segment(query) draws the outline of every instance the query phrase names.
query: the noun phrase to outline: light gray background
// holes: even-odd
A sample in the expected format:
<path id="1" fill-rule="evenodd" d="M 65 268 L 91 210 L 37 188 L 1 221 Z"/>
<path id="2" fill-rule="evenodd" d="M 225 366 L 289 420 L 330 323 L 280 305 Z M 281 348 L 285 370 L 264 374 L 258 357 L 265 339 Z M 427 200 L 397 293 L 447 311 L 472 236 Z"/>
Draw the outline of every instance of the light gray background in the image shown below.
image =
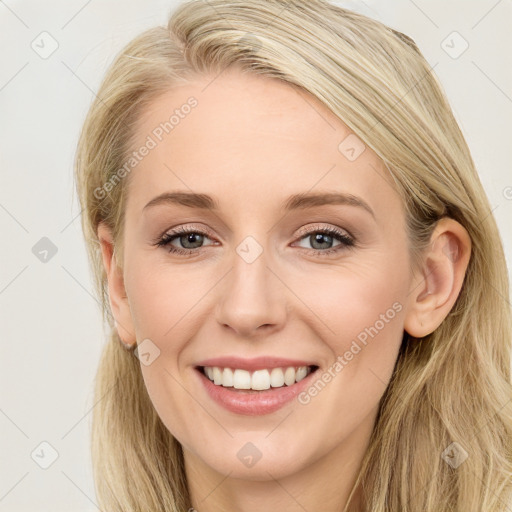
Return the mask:
<path id="1" fill-rule="evenodd" d="M 123 44 L 147 27 L 164 23 L 176 1 L 55 0 L 47 1 L 0 1 L 0 222 L 2 237 L 0 276 L 1 363 L 0 438 L 0 511 L 97 511 L 89 456 L 89 426 L 93 404 L 92 383 L 104 337 L 98 305 L 92 294 L 92 283 L 83 243 L 72 175 L 72 164 L 79 128 L 106 68 Z M 405 0 L 386 1 L 369 0 L 337 3 L 382 21 L 412 36 L 441 80 L 474 157 L 501 231 L 510 270 L 512 259 L 512 186 L 511 163 L 512 91 L 511 40 L 512 2 L 508 0 L 449 1 Z M 58 250 L 45 264 L 31 250 L 42 237 L 48 237 Z M 48 442 L 59 455 L 46 470 L 37 464 L 51 461 L 51 450 L 40 442 Z M 451 32 L 457 31 L 470 47 L 455 59 L 465 42 Z M 51 56 L 40 55 L 50 50 L 53 43 L 59 46 Z"/>

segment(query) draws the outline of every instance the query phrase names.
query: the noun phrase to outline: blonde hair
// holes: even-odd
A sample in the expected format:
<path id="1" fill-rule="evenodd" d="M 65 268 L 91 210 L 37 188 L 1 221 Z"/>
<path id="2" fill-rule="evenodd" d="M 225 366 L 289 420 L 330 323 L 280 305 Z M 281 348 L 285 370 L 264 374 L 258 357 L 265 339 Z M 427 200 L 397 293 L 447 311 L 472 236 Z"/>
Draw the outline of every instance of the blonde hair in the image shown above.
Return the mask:
<path id="1" fill-rule="evenodd" d="M 101 508 L 113 512 L 184 511 L 191 507 L 181 446 L 159 419 L 146 391 L 137 357 L 122 348 L 109 311 L 108 292 L 96 231 L 101 220 L 113 230 L 117 254 L 121 254 L 126 178 L 105 192 L 105 186 L 126 161 L 136 120 L 157 95 L 202 74 L 214 76 L 230 67 L 295 84 L 319 99 L 384 161 L 403 200 L 413 262 L 417 262 L 438 220 L 446 215 L 464 225 L 472 240 L 472 253 L 462 290 L 451 312 L 435 331 L 421 339 L 404 336 L 394 373 L 382 399 L 376 424 L 356 484 L 362 484 L 365 510 L 374 512 L 505 511 L 512 494 L 512 432 L 510 363 L 511 329 L 507 268 L 497 226 L 466 143 L 435 75 L 411 38 L 379 22 L 321 0 L 193 0 L 180 5 L 171 15 L 168 27 L 151 28 L 129 43 L 113 62 L 87 115 L 79 141 L 76 162 L 76 184 L 83 212 L 82 223 L 95 283 L 111 333 L 97 371 L 92 429 L 92 452 L 96 490 Z M 468 458 L 455 469 L 442 458 L 442 453 L 454 441 L 468 453 Z"/>

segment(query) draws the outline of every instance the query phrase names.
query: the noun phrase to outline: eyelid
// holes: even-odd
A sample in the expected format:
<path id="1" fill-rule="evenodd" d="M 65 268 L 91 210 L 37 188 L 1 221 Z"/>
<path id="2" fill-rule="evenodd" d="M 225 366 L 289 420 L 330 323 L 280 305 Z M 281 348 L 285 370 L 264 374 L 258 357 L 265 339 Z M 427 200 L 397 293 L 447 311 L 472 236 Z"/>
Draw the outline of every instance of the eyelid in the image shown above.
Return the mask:
<path id="1" fill-rule="evenodd" d="M 350 238 L 355 241 L 356 239 L 348 229 L 337 226 L 329 225 L 319 223 L 314 223 L 300 228 L 297 234 L 301 237 L 310 234 L 315 231 L 327 231 L 332 230 L 339 231 L 345 234 Z"/>
<path id="2" fill-rule="evenodd" d="M 152 242 L 155 243 L 159 241 L 163 237 L 167 235 L 175 236 L 180 234 L 182 232 L 196 232 L 203 233 L 211 238 L 215 238 L 212 230 L 202 225 L 197 225 L 193 224 L 180 224 L 170 228 L 165 229 L 162 233 L 153 239 Z"/>

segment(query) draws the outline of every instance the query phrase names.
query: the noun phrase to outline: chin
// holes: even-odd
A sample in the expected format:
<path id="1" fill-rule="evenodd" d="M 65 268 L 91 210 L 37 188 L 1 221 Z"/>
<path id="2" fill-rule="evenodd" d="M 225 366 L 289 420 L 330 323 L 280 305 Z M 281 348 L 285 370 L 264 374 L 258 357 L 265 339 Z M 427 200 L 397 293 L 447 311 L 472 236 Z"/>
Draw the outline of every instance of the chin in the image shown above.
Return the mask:
<path id="1" fill-rule="evenodd" d="M 297 447 L 297 454 L 289 448 L 285 454 L 283 449 L 267 440 L 265 447 L 263 438 L 260 442 L 256 441 L 254 443 L 248 440 L 231 442 L 231 449 L 222 450 L 218 453 L 208 453 L 201 457 L 206 464 L 219 473 L 235 478 L 254 481 L 267 481 L 273 479 L 280 479 L 300 471 L 305 467 L 307 461 L 304 457 L 304 448 Z M 200 457 L 202 454 L 197 452 Z"/>

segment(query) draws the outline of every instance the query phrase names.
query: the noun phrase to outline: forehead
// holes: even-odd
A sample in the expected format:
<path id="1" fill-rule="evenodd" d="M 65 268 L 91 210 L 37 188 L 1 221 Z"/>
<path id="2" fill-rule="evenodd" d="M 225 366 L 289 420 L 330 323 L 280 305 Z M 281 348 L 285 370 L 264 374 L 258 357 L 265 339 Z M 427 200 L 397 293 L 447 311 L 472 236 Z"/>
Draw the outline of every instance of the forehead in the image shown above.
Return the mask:
<path id="1" fill-rule="evenodd" d="M 379 158 L 354 135 L 349 128 L 316 98 L 299 88 L 279 80 L 230 70 L 216 77 L 202 76 L 186 85 L 170 90 L 154 100 L 138 121 L 132 150 L 136 151 L 145 145 L 151 147 L 134 167 L 130 175 L 128 202 L 139 211 L 156 195 L 176 189 L 208 193 L 221 199 L 229 192 L 231 205 L 245 206 L 256 201 L 263 206 L 266 201 L 281 201 L 283 197 L 306 191 L 333 190 L 365 196 L 371 201 L 389 201 L 393 191 Z M 353 146 L 357 153 L 346 153 Z"/>

